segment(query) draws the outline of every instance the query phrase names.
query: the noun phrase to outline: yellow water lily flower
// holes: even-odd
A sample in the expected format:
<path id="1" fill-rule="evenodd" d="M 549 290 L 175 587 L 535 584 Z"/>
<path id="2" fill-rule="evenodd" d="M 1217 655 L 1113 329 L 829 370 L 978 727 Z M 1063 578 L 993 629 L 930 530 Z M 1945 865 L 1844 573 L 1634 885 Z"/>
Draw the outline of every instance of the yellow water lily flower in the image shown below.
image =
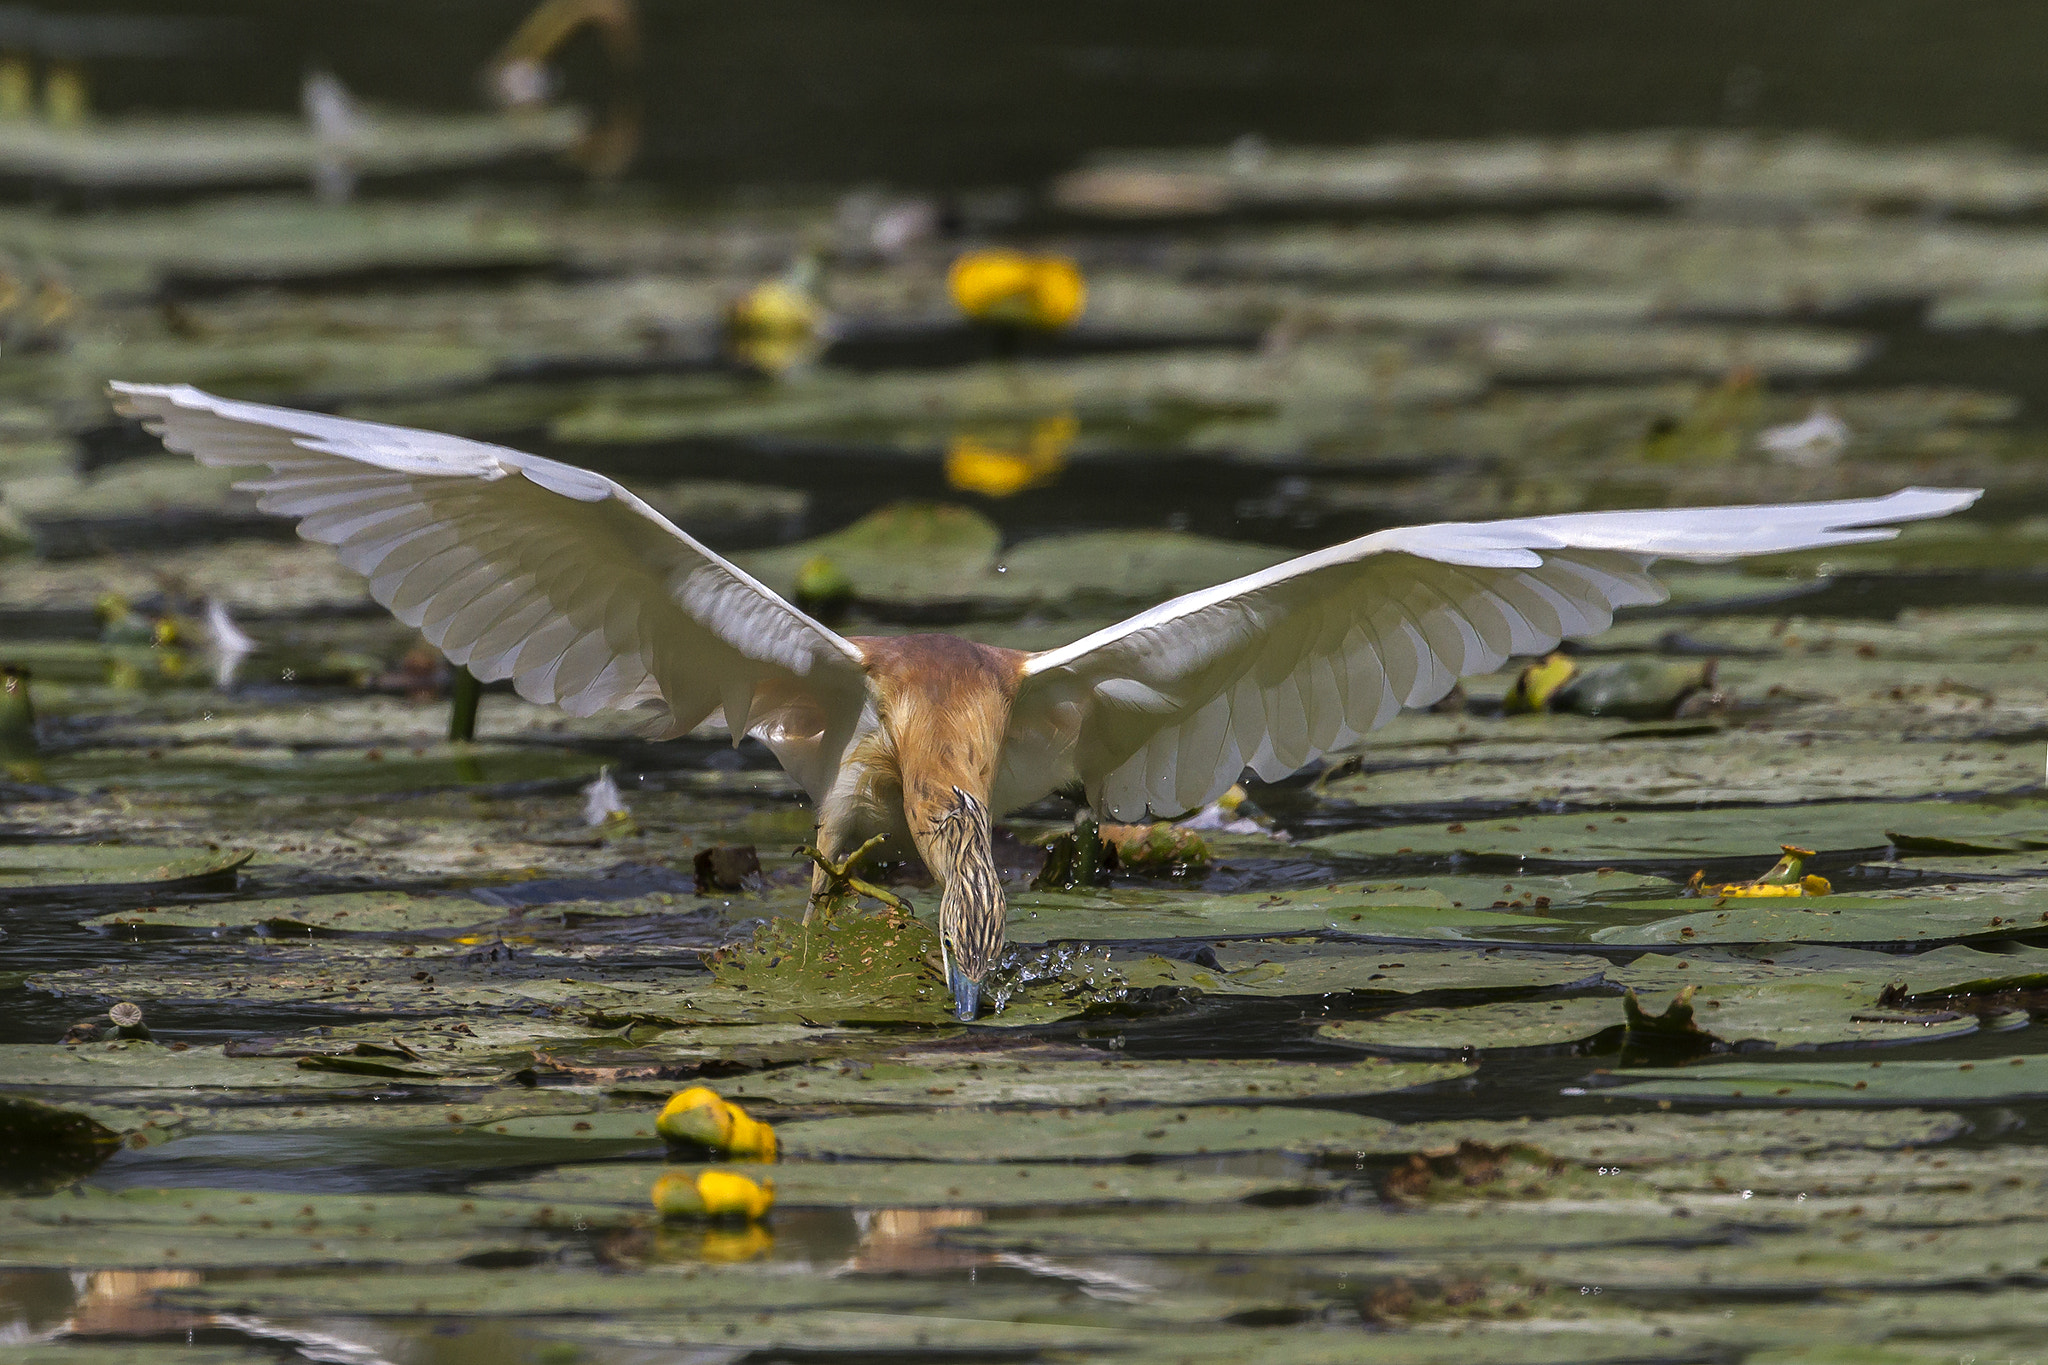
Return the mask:
<path id="1" fill-rule="evenodd" d="M 1719 898 L 1754 898 L 1824 896 L 1831 893 L 1831 883 L 1823 877 L 1802 872 L 1804 860 L 1815 855 L 1815 851 L 1781 844 L 1782 857 L 1770 870 L 1757 880 L 1745 883 L 1705 884 L 1703 871 L 1696 871 L 1688 883 L 1684 894 L 1690 896 L 1711 896 Z"/>
<path id="2" fill-rule="evenodd" d="M 732 1171 L 707 1170 L 694 1175 L 683 1170 L 663 1174 L 652 1186 L 651 1199 L 656 1210 L 665 1218 L 739 1218 L 754 1222 L 766 1215 L 775 1203 L 775 1188 L 772 1180 L 757 1181 Z"/>
<path id="3" fill-rule="evenodd" d="M 949 292 L 956 306 L 967 316 L 983 321 L 1045 329 L 1059 329 L 1073 324 L 1085 311 L 1087 292 L 1084 278 L 1076 262 L 1062 256 L 1033 256 L 1009 250 L 986 250 L 965 253 L 953 262 L 948 275 Z"/>
<path id="4" fill-rule="evenodd" d="M 657 1117 L 656 1130 L 669 1141 L 695 1144 L 737 1156 L 772 1162 L 777 1156 L 777 1142 L 771 1125 L 752 1118 L 742 1107 L 728 1102 L 707 1087 L 691 1087 L 673 1096 Z"/>
<path id="5" fill-rule="evenodd" d="M 1551 696 L 1577 673 L 1577 665 L 1571 658 L 1561 653 L 1553 652 L 1538 662 L 1530 664 L 1521 673 L 1503 700 L 1504 710 L 1510 714 L 1522 714 L 1538 712 L 1544 709 Z"/>

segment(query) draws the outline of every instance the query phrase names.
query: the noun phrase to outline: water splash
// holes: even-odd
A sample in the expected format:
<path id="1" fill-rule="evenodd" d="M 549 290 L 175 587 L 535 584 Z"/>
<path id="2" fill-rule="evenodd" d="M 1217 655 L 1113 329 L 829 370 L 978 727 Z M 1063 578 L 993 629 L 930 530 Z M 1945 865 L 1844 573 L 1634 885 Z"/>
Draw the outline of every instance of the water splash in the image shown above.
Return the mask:
<path id="1" fill-rule="evenodd" d="M 983 984 L 995 1014 L 1000 1014 L 1018 993 L 1040 986 L 1051 987 L 1060 999 L 1090 998 L 1094 1004 L 1125 1000 L 1130 990 L 1128 981 L 1112 964 L 1109 948 L 1079 942 L 1053 944 L 1034 949 L 1012 947 Z"/>

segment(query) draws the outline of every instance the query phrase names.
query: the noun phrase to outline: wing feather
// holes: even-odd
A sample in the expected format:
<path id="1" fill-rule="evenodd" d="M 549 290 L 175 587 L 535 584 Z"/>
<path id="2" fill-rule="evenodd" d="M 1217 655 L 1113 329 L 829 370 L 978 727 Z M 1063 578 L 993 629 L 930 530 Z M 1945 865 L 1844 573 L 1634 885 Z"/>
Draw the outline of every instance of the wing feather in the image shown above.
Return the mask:
<path id="1" fill-rule="evenodd" d="M 1618 608 L 1662 601 L 1666 592 L 1647 569 L 1657 557 L 1705 561 L 1890 538 L 1900 522 L 1945 515 L 1977 500 L 1974 490 L 1908 489 L 1884 498 L 1808 504 L 1588 514 L 1414 527 L 1366 536 L 1161 605 L 1068 645 L 1032 656 L 1012 712 L 1000 795 L 1020 804 L 1078 779 L 1097 808 L 1119 819 L 1175 814 L 1216 798 L 1248 767 L 1270 781 L 1362 736 L 1407 706 L 1429 705 L 1449 692 L 1458 679 L 1608 628 Z"/>
<path id="2" fill-rule="evenodd" d="M 763 716 L 764 738 L 815 798 L 823 796 L 861 714 L 866 680 L 857 649 L 685 534 L 617 483 L 598 474 L 503 447 L 455 437 L 213 397 L 191 387 L 114 384 L 116 408 L 141 420 L 172 449 L 211 465 L 267 465 L 269 473 L 244 482 L 263 510 L 297 519 L 302 537 L 333 546 L 344 563 L 366 575 L 374 598 L 484 680 L 510 678 L 521 695 L 587 715 L 606 708 L 651 708 L 666 734 L 691 729 L 723 704 L 729 716 Z M 782 723 L 801 711 L 805 725 Z"/>

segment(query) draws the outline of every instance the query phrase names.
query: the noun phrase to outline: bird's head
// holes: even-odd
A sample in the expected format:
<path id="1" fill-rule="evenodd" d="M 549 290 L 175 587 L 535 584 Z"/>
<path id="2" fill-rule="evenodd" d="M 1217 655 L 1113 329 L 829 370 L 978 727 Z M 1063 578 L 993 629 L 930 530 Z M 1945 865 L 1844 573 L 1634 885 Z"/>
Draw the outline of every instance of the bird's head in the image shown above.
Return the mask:
<path id="1" fill-rule="evenodd" d="M 956 785 L 953 804 L 933 826 L 932 837 L 945 847 L 951 874 L 946 877 L 939 915 L 941 942 L 957 1017 L 965 1023 L 977 1016 L 983 980 L 1000 957 L 1005 943 L 1006 905 L 992 854 L 990 817 L 986 805 Z"/>

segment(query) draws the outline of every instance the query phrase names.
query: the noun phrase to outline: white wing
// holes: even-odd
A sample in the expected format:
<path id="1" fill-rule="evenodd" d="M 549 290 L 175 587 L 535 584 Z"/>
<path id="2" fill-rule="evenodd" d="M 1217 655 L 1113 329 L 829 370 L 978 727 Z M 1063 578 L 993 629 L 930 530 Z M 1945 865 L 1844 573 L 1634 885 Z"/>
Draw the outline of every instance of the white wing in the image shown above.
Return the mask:
<path id="1" fill-rule="evenodd" d="M 453 436 L 218 398 L 191 387 L 112 384 L 117 409 L 140 419 L 172 449 L 211 465 L 269 465 L 273 475 L 240 486 L 260 493 L 262 510 L 298 518 L 301 537 L 334 546 L 345 563 L 368 577 L 374 598 L 483 680 L 511 678 L 520 695 L 583 716 L 607 708 L 652 708 L 671 736 L 692 728 L 722 706 L 733 732 L 759 736 L 816 799 L 828 788 L 865 702 L 865 677 L 856 648 L 684 533 L 613 480 L 555 461 Z"/>
<path id="2" fill-rule="evenodd" d="M 1448 693 L 1457 679 L 1607 628 L 1617 607 L 1663 601 L 1667 593 L 1645 570 L 1656 557 L 1710 560 L 1890 538 L 1893 523 L 1943 515 L 1975 502 L 1979 491 L 1908 489 L 1885 498 L 1821 503 L 1566 515 L 1479 523 L 1448 523 L 1378 532 L 1169 602 L 1066 646 L 1031 656 L 1015 703 L 993 804 L 1005 810 L 1079 779 L 1096 809 L 1122 819 L 1187 811 L 1222 795 L 1246 767 L 1274 780 L 1388 722 L 1404 706 L 1426 706 Z"/>

